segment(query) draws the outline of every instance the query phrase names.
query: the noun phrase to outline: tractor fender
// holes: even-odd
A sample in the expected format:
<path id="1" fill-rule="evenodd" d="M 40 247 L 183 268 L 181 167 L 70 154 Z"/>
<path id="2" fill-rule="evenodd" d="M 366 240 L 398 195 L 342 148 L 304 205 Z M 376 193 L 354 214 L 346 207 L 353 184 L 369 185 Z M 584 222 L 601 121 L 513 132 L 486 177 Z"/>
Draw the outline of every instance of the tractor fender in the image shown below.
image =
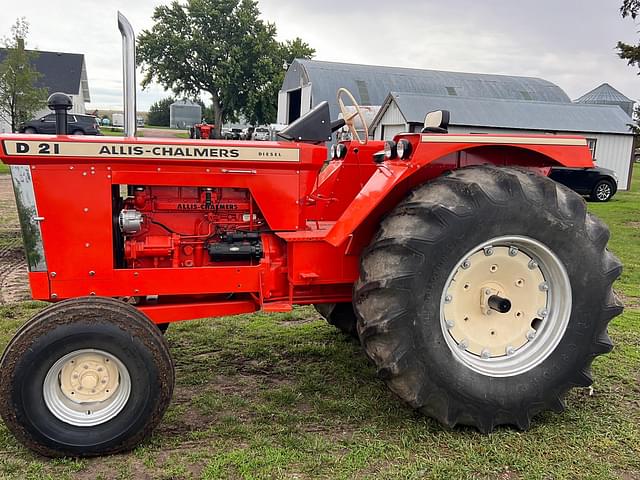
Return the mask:
<path id="1" fill-rule="evenodd" d="M 548 174 L 548 168 L 555 165 L 569 167 L 589 167 L 594 165 L 585 137 L 537 136 L 516 137 L 475 135 L 445 135 L 423 136 L 420 142 L 416 135 L 407 136 L 412 142 L 414 152 L 408 161 L 392 160 L 381 163 L 368 181 L 333 226 L 325 238 L 328 243 L 337 247 L 350 238 L 359 227 L 373 223 L 377 224 L 382 216 L 393 208 L 410 190 L 423 183 L 439 176 L 445 172 L 466 166 L 482 164 L 494 164 L 500 166 L 516 166 L 535 170 L 544 175 Z M 439 139 L 433 142 L 423 140 L 431 137 Z"/>

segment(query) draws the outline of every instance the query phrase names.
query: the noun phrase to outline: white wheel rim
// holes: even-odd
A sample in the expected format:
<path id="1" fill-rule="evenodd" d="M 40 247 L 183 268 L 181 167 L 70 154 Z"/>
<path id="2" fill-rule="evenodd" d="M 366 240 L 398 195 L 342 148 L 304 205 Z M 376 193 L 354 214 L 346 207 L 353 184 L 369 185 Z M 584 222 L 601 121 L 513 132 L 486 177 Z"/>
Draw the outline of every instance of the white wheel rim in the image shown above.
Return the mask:
<path id="1" fill-rule="evenodd" d="M 570 318 L 572 301 L 570 280 L 563 264 L 551 250 L 539 241 L 523 236 L 505 236 L 492 239 L 477 246 L 465 254 L 452 270 L 445 284 L 440 303 L 440 314 L 442 333 L 455 359 L 474 371 L 491 377 L 505 377 L 519 375 L 537 366 L 554 351 L 564 334 Z M 511 305 L 508 311 L 503 313 L 492 309 L 488 306 L 488 298 L 508 298 Z"/>
<path id="2" fill-rule="evenodd" d="M 126 405 L 131 393 L 131 382 L 128 370 L 118 358 L 102 350 L 84 349 L 69 353 L 57 360 L 47 373 L 43 385 L 44 402 L 51 413 L 62 422 L 79 427 L 90 427 L 105 423 L 118 415 Z"/>
<path id="3" fill-rule="evenodd" d="M 599 200 L 605 200 L 609 198 L 611 192 L 611 188 L 608 184 L 604 183 L 600 185 L 599 185 L 596 192 L 596 195 Z"/>

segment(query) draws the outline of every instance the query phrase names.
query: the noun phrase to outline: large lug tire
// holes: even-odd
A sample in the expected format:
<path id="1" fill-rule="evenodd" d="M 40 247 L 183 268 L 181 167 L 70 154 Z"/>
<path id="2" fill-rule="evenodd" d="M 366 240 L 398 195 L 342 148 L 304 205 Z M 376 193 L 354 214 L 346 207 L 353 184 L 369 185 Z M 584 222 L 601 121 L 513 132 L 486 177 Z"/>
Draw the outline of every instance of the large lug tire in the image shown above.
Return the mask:
<path id="1" fill-rule="evenodd" d="M 597 202 L 605 202 L 609 201 L 612 197 L 614 193 L 614 188 L 611 182 L 607 180 L 600 180 L 594 187 L 590 195 L 590 200 Z"/>
<path id="2" fill-rule="evenodd" d="M 606 332 L 609 321 L 623 310 L 611 288 L 622 271 L 621 263 L 606 248 L 610 232 L 602 222 L 588 213 L 584 202 L 577 194 L 545 177 L 520 170 L 482 166 L 461 169 L 415 189 L 388 216 L 362 258 L 360 278 L 355 287 L 354 300 L 361 343 L 390 389 L 412 406 L 450 427 L 460 424 L 477 427 L 482 432 L 491 432 L 496 425 L 507 424 L 527 429 L 533 416 L 545 410 L 563 411 L 565 394 L 571 387 L 591 385 L 590 365 L 594 357 L 609 352 L 613 346 Z"/>
<path id="3" fill-rule="evenodd" d="M 357 326 L 357 318 L 353 308 L 353 304 L 350 302 L 348 303 L 338 303 L 316 304 L 314 306 L 316 310 L 322 317 L 326 319 L 328 323 L 334 326 L 345 334 L 358 339 Z"/>
<path id="4" fill-rule="evenodd" d="M 8 345 L 0 362 L 0 413 L 8 428 L 24 445 L 45 456 L 66 456 L 81 457 L 115 453 L 131 449 L 147 437 L 160 421 L 171 400 L 174 384 L 174 367 L 167 344 L 158 328 L 143 314 L 130 305 L 109 298 L 91 297 L 64 301 L 45 309 L 23 326 Z"/>

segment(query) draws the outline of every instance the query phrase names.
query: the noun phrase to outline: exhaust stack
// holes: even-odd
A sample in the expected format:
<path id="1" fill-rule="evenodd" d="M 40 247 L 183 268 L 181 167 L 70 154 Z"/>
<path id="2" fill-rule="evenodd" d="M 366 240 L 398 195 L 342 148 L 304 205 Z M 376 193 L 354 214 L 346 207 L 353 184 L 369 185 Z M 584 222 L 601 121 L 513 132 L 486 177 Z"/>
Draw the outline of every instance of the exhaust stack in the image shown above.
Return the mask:
<path id="1" fill-rule="evenodd" d="M 122 37 L 123 67 L 123 83 L 124 91 L 123 95 L 124 105 L 124 133 L 126 137 L 135 137 L 136 133 L 136 79 L 135 50 L 135 35 L 132 26 L 125 16 L 120 12 L 118 12 L 118 27 L 121 33 Z"/>

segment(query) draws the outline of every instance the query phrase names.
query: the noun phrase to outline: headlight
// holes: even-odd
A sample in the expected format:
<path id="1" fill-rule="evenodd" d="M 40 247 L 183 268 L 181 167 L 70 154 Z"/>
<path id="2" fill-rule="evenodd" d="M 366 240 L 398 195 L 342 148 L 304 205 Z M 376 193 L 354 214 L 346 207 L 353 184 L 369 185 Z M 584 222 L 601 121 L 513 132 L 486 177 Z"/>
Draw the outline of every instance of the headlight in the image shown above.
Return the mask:
<path id="1" fill-rule="evenodd" d="M 336 158 L 341 159 L 345 157 L 347 153 L 347 149 L 346 145 L 345 145 L 341 143 L 335 145 L 336 154 Z"/>
<path id="2" fill-rule="evenodd" d="M 391 159 L 395 158 L 397 153 L 396 146 L 395 142 L 391 141 L 386 141 L 384 145 L 384 154 L 387 159 Z"/>
<path id="3" fill-rule="evenodd" d="M 400 159 L 407 160 L 409 157 L 411 153 L 411 144 L 408 140 L 404 139 L 400 139 L 396 147 L 397 154 Z"/>

